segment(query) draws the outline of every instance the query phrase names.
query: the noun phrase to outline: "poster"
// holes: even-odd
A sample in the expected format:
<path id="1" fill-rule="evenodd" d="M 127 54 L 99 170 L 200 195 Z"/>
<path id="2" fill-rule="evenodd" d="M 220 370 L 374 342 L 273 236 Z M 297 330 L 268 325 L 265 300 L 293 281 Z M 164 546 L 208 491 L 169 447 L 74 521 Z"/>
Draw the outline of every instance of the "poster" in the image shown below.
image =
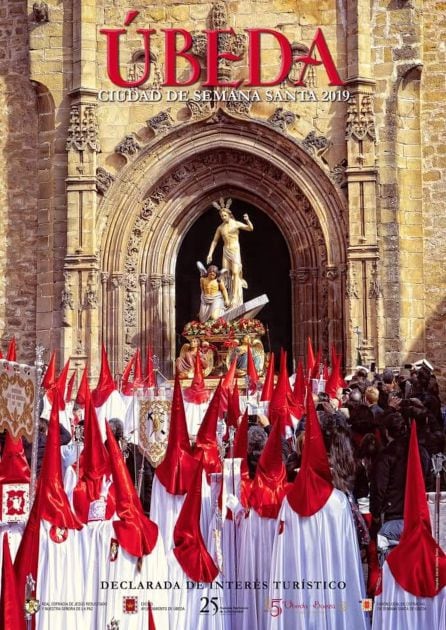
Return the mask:
<path id="1" fill-rule="evenodd" d="M 3 246 L 0 256 L 0 328 L 3 342 L 14 332 L 25 355 L 36 340 L 60 352 L 60 365 L 70 358 L 78 377 L 89 361 L 93 383 L 100 374 L 100 342 L 108 348 L 112 376 L 121 375 L 136 348 L 153 348 L 160 376 L 170 381 L 188 330 L 195 332 L 202 286 L 195 262 L 225 267 L 243 302 L 267 295 L 269 301 L 255 317 L 263 323 L 262 351 L 288 349 L 290 372 L 305 355 L 308 336 L 328 355 L 333 345 L 342 356 L 346 372 L 358 365 L 397 368 L 428 357 L 442 388 L 446 379 L 444 348 L 444 171 L 444 7 L 436 2 L 322 0 L 252 0 L 204 2 L 89 0 L 35 2 L 21 7 L 7 0 L 0 37 L 1 114 L 5 130 L 0 146 L 6 164 L 0 177 L 0 218 Z M 308 575 L 257 576 L 209 588 L 185 577 L 171 578 L 165 566 L 154 583 L 143 563 L 161 609 L 180 603 L 202 628 L 289 627 L 291 611 L 301 619 L 311 607 L 317 627 L 344 627 L 330 620 L 331 597 L 314 597 L 312 590 L 336 591 L 335 605 L 346 620 L 353 609 L 368 623 L 373 600 L 352 590 L 343 574 L 312 579 Z M 50 578 L 45 596 L 37 595 L 46 618 L 68 626 L 129 629 L 149 626 L 148 596 L 130 559 L 124 569 L 110 522 L 100 520 L 103 505 L 92 506 L 92 529 L 103 547 L 96 563 L 75 565 L 76 578 L 70 598 L 63 588 L 57 598 Z M 208 543 L 220 571 L 227 555 L 237 577 L 243 553 L 237 546 L 250 531 L 246 522 L 238 534 L 224 534 L 219 525 Z M 82 535 L 68 527 L 44 531 L 52 559 L 63 557 L 68 572 L 71 558 L 83 558 Z M 234 213 L 238 234 L 219 236 L 217 249 L 211 246 L 223 222 L 222 206 Z M 213 358 L 217 363 L 226 350 L 209 336 Z M 239 329 L 230 341 L 238 358 L 244 341 Z M 166 619 L 153 606 L 154 624 L 161 628 Z M 240 307 L 233 292 L 221 299 Z M 182 617 L 177 627 L 193 624 Z M 103 601 L 103 617 L 94 617 Z M 224 535 L 233 551 L 224 550 Z"/>

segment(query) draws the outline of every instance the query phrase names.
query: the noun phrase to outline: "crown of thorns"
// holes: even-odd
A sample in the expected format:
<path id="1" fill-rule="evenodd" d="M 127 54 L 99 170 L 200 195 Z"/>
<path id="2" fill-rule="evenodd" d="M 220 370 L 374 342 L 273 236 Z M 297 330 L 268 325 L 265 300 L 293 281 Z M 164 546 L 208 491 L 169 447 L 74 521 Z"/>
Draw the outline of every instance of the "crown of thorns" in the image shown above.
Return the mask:
<path id="1" fill-rule="evenodd" d="M 212 202 L 212 204 L 218 211 L 225 210 L 229 210 L 232 203 L 232 198 L 228 198 L 225 203 L 224 197 L 220 197 L 219 201 Z"/>

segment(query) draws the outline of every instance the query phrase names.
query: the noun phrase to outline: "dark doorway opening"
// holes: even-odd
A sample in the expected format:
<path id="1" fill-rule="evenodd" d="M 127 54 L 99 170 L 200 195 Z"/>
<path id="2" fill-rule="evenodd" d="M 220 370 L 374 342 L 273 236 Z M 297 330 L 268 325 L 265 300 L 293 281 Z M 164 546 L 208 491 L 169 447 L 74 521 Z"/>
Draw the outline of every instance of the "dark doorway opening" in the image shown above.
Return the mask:
<path id="1" fill-rule="evenodd" d="M 249 286 L 244 292 L 244 301 L 254 298 L 264 293 L 268 294 L 269 302 L 256 317 L 268 327 L 269 335 L 264 336 L 262 340 L 266 351 L 274 351 L 277 357 L 281 347 L 288 351 L 289 363 L 292 357 L 291 285 L 289 274 L 291 266 L 289 253 L 284 237 L 273 220 L 265 213 L 249 203 L 233 198 L 231 209 L 236 219 L 242 221 L 243 214 L 248 214 L 254 226 L 254 232 L 239 231 L 239 235 L 243 268 L 243 275 Z M 199 217 L 186 234 L 180 248 L 176 268 L 176 315 L 177 353 L 185 340 L 181 335 L 184 325 L 191 320 L 197 319 L 200 302 L 199 274 L 195 261 L 200 261 L 206 265 L 206 258 L 216 229 L 220 223 L 220 218 L 217 210 L 211 206 Z M 221 267 L 222 255 L 221 240 L 213 255 L 213 263 Z"/>

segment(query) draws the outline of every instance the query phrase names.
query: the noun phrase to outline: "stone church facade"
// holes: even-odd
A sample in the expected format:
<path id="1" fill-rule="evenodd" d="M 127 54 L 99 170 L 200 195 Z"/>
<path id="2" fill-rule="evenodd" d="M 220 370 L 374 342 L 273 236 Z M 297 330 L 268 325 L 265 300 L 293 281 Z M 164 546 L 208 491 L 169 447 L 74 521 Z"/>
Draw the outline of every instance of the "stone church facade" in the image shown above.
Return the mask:
<path id="1" fill-rule="evenodd" d="M 44 2 L 9 0 L 0 8 L 0 100 L 2 168 L 0 172 L 0 335 L 4 343 L 15 334 L 21 360 L 32 360 L 35 342 L 60 350 L 61 361 L 71 357 L 78 368 L 89 358 L 96 371 L 100 340 L 106 343 L 114 371 L 119 372 L 133 348 L 151 342 L 166 371 L 171 372 L 175 348 L 175 272 L 179 248 L 186 232 L 216 198 L 225 195 L 251 204 L 272 218 L 286 241 L 291 260 L 292 328 L 293 354 L 301 357 L 308 334 L 327 350 L 332 342 L 343 349 L 347 368 L 355 365 L 358 347 L 365 362 L 375 361 L 380 369 L 427 357 L 445 380 L 446 246 L 446 133 L 445 116 L 446 6 L 434 0 L 320 0 L 241 0 L 224 2 L 135 0 L 131 7 L 121 0 L 51 0 Z M 348 91 L 347 100 L 322 100 L 328 81 L 323 67 L 313 67 L 305 78 L 317 96 L 317 102 L 268 102 L 264 88 L 259 101 L 202 102 L 192 98 L 166 101 L 166 87 L 157 102 L 114 102 L 109 90 L 120 91 L 107 78 L 105 28 L 127 28 L 121 50 L 121 72 L 125 80 L 134 80 L 143 72 L 144 52 L 137 28 L 156 28 L 151 55 L 152 72 L 143 89 L 157 90 L 164 77 L 162 28 L 183 28 L 195 34 L 194 47 L 205 71 L 206 50 L 199 33 L 206 28 L 232 28 L 238 33 L 253 26 L 281 31 L 299 54 L 307 52 L 318 27 L 322 30 L 338 70 Z M 246 42 L 242 36 L 222 41 L 226 50 L 239 53 L 242 61 L 220 68 L 228 80 L 247 77 Z M 274 77 L 281 56 L 273 39 L 265 37 L 261 65 L 267 76 Z M 128 9 L 140 11 L 133 24 L 123 27 Z M 293 91 L 291 71 L 281 90 Z M 187 68 L 179 66 L 179 77 L 187 76 Z M 187 89 L 200 91 L 202 81 Z"/>

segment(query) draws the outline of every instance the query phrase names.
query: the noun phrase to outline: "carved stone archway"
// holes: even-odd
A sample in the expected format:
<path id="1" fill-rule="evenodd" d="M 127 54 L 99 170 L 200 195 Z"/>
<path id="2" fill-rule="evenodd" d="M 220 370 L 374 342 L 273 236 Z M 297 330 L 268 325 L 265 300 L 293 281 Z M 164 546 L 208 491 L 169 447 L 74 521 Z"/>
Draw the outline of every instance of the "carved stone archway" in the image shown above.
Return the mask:
<path id="1" fill-rule="evenodd" d="M 114 370 L 118 372 L 136 344 L 144 348 L 149 339 L 162 361 L 163 371 L 170 373 L 175 347 L 175 264 L 180 245 L 189 228 L 218 195 L 231 195 L 256 205 L 274 220 L 288 244 L 291 262 L 293 317 L 293 350 L 295 356 L 302 356 L 307 334 L 327 349 L 331 343 L 344 347 L 344 296 L 346 273 L 346 234 L 345 200 L 328 175 L 327 169 L 311 152 L 311 146 L 304 146 L 267 123 L 234 116 L 219 110 L 206 118 L 164 129 L 142 148 L 133 136 L 127 138 L 120 151 L 127 162 L 116 175 L 97 212 L 96 232 L 103 235 L 99 260 L 102 288 L 99 303 L 98 324 Z"/>

